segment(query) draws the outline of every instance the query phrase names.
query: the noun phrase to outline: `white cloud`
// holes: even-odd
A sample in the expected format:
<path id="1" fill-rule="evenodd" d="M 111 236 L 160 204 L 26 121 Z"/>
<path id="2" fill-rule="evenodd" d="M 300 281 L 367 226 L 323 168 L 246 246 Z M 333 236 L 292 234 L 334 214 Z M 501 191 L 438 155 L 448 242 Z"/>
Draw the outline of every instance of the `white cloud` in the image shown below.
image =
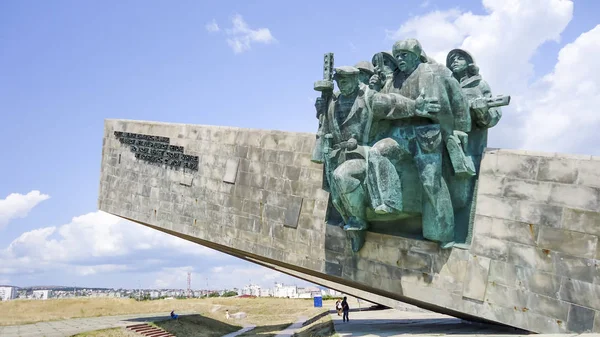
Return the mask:
<path id="1" fill-rule="evenodd" d="M 206 269 L 187 266 L 172 268 L 165 268 L 157 273 L 151 286 L 158 288 L 187 288 L 187 273 L 191 271 L 192 288 L 195 289 L 229 289 L 242 286 L 251 283 L 258 284 L 264 287 L 272 287 L 274 282 L 278 280 L 292 280 L 291 277 L 273 270 L 260 266 L 250 265 L 246 266 L 240 265 L 224 265 Z M 303 282 L 295 279 L 294 283 Z"/>
<path id="2" fill-rule="evenodd" d="M 167 267 L 162 269 L 155 277 L 154 283 L 149 286 L 155 288 L 180 288 L 187 289 L 187 273 L 193 271 L 193 267 L 189 266 L 182 266 L 184 267 L 171 268 Z M 192 273 L 192 280 L 196 281 L 198 286 L 200 284 L 198 274 Z M 201 287 L 195 287 L 196 289 Z"/>
<path id="3" fill-rule="evenodd" d="M 490 133 L 490 145 L 504 147 L 535 147 L 530 150 L 541 149 L 541 144 L 546 140 L 559 134 L 552 130 L 561 131 L 561 138 L 570 136 L 567 129 L 555 124 L 565 124 L 565 120 L 572 120 L 574 115 L 573 109 L 553 110 L 556 113 L 539 125 L 536 120 L 541 118 L 541 110 L 534 111 L 535 106 L 544 106 L 543 102 L 550 99 L 550 93 L 544 97 L 540 93 L 549 88 L 555 88 L 555 93 L 566 94 L 559 88 L 549 83 L 563 77 L 558 69 L 534 86 L 529 85 L 533 81 L 534 67 L 530 61 L 540 46 L 547 42 L 559 42 L 560 35 L 572 18 L 573 14 L 573 0 L 482 0 L 483 5 L 487 13 L 483 15 L 476 15 L 471 12 L 462 12 L 456 9 L 441 11 L 434 11 L 422 16 L 415 17 L 402 24 L 396 31 L 387 31 L 388 38 L 396 40 L 411 37 L 419 39 L 428 55 L 443 64 L 449 50 L 459 47 L 469 51 L 473 54 L 483 76 L 491 86 L 494 94 L 508 94 L 512 96 L 511 106 L 503 108 L 503 119 Z M 567 150 L 566 144 L 561 141 L 544 148 L 555 152 Z M 594 93 L 595 84 L 580 85 L 580 89 L 589 93 Z M 580 101 L 585 95 L 579 95 L 579 104 L 591 106 L 592 100 Z M 545 126 L 547 131 L 537 130 L 534 125 Z M 562 59 L 572 58 L 565 54 Z"/>
<path id="4" fill-rule="evenodd" d="M 220 31 L 220 28 L 217 23 L 215 19 L 213 19 L 213 20 L 205 25 L 205 29 L 209 32 L 216 32 Z"/>
<path id="5" fill-rule="evenodd" d="M 497 91 L 512 90 L 513 92 L 525 89 L 533 74 L 533 66 L 530 61 L 536 50 L 544 43 L 550 41 L 558 41 L 560 34 L 571 20 L 573 13 L 573 2 L 564 0 L 483 0 L 482 3 L 488 14 L 476 15 L 470 12 L 461 12 L 455 9 L 444 11 L 435 11 L 425 15 L 416 17 L 404 23 L 397 31 L 387 32 L 389 38 L 398 39 L 413 37 L 419 39 L 428 55 L 443 63 L 449 50 L 458 47 L 466 49 L 473 54 L 485 77 Z"/>
<path id="6" fill-rule="evenodd" d="M 226 41 L 236 54 L 244 52 L 251 49 L 251 44 L 256 43 L 270 44 L 271 43 L 276 42 L 276 40 L 272 35 L 269 29 L 267 28 L 250 29 L 249 27 L 241 15 L 237 14 L 232 18 L 232 28 L 226 30 L 226 33 L 230 36 Z"/>
<path id="7" fill-rule="evenodd" d="M 68 277 L 78 278 L 85 277 L 97 278 L 107 274 L 119 275 L 119 279 L 125 278 L 124 283 L 135 288 L 140 282 L 142 287 L 169 288 L 187 288 L 187 273 L 192 272 L 192 288 L 197 289 L 209 288 L 216 289 L 239 287 L 250 282 L 264 286 L 271 287 L 275 281 L 301 284 L 307 283 L 281 273 L 234 258 L 227 259 L 227 255 L 176 237 L 117 217 L 101 211 L 97 211 L 75 217 L 66 225 L 40 228 L 23 233 L 0 252 L 0 277 L 29 274 L 35 278 L 59 270 L 64 271 L 65 275 L 60 277 L 62 283 Z"/>
<path id="8" fill-rule="evenodd" d="M 33 230 L 24 233 L 10 243 L 4 250 L 0 250 L 0 259 L 7 261 L 0 266 L 0 274 L 12 274 L 22 272 L 36 272 L 53 269 L 59 266 L 72 266 L 72 270 L 83 275 L 89 275 L 97 272 L 120 271 L 129 270 L 132 266 L 141 262 L 145 265 L 157 264 L 156 260 L 148 260 L 145 255 L 161 258 L 173 256 L 187 256 L 192 257 L 213 256 L 218 253 L 213 250 L 159 231 L 125 220 L 101 211 L 97 211 L 73 218 L 70 223 L 57 227 L 46 227 Z M 124 260 L 133 259 L 132 264 L 112 263 L 105 263 L 111 259 Z"/>
<path id="9" fill-rule="evenodd" d="M 557 63 L 552 72 L 535 83 L 520 108 L 525 112 L 520 131 L 524 140 L 523 147 L 529 149 L 555 152 L 559 150 L 567 152 L 580 152 L 596 154 L 600 154 L 597 144 L 600 139 L 597 132 L 600 125 L 600 114 L 597 109 L 600 105 L 600 66 L 593 56 L 600 55 L 600 24 L 589 31 L 582 34 L 573 42 L 566 45 L 560 50 Z"/>
<path id="10" fill-rule="evenodd" d="M 39 203 L 50 198 L 50 196 L 45 194 L 41 194 L 40 191 L 34 190 L 25 195 L 17 193 L 13 193 L 9 195 L 4 199 L 0 199 L 0 229 L 4 226 L 8 224 L 10 220 L 17 218 L 25 218 L 31 210 Z"/>
<path id="11" fill-rule="evenodd" d="M 125 271 L 131 269 L 127 265 L 111 264 L 101 264 L 103 265 L 87 266 L 76 266 L 75 269 L 76 273 L 83 276 L 94 275 L 99 273 L 112 272 L 121 271 Z"/>

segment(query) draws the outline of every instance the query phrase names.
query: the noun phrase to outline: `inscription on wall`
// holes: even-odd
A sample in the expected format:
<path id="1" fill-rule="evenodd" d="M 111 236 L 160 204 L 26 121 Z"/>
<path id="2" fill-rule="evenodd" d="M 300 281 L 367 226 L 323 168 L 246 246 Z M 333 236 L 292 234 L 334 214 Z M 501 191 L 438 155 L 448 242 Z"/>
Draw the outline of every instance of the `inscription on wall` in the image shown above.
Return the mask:
<path id="1" fill-rule="evenodd" d="M 114 134 L 121 144 L 127 145 L 134 154 L 136 158 L 156 165 L 160 165 L 164 164 L 176 170 L 182 168 L 197 171 L 199 163 L 199 156 L 185 155 L 183 146 L 170 145 L 170 139 L 167 137 L 154 136 L 150 135 L 115 131 Z"/>

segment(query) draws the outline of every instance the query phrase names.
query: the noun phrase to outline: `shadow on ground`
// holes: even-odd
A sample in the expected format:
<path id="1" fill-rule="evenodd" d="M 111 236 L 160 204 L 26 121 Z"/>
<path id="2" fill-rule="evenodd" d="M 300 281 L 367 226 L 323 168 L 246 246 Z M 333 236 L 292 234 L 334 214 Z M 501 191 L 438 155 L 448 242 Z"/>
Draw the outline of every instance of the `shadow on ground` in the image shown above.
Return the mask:
<path id="1" fill-rule="evenodd" d="M 219 337 L 242 329 L 242 327 L 238 325 L 234 325 L 204 316 L 198 315 L 183 315 L 185 316 L 180 316 L 178 320 L 167 320 L 155 321 L 154 325 L 178 337 Z"/>
<path id="2" fill-rule="evenodd" d="M 138 323 L 151 322 L 162 321 L 170 319 L 170 316 L 164 315 L 162 316 L 153 316 L 141 317 L 128 319 L 122 320 L 126 322 Z"/>
<path id="3" fill-rule="evenodd" d="M 394 336 L 402 334 L 452 335 L 474 335 L 478 334 L 493 335 L 527 335 L 532 333 L 516 328 L 506 326 L 478 323 L 474 323 L 454 318 L 439 318 L 399 319 L 353 319 L 350 314 L 350 322 L 335 321 L 335 328 L 336 332 L 342 334 L 351 331 L 353 336 L 361 336 L 360 332 L 380 336 Z"/>
<path id="4" fill-rule="evenodd" d="M 313 324 L 308 328 L 295 333 L 294 333 L 292 337 L 329 337 L 334 335 L 335 331 L 333 321 L 329 320 L 322 322 Z"/>
<path id="5" fill-rule="evenodd" d="M 287 328 L 291 324 L 285 323 L 287 324 L 281 324 L 261 326 L 257 326 L 253 329 L 243 334 L 239 335 L 239 337 L 250 337 L 254 336 L 267 337 L 272 337 L 277 335 L 281 331 Z"/>

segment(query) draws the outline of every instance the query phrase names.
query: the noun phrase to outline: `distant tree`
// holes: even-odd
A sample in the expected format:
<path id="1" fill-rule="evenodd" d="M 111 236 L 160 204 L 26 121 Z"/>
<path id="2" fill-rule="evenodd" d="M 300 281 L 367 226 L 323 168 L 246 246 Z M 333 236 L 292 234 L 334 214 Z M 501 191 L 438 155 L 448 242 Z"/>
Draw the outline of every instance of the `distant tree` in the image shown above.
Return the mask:
<path id="1" fill-rule="evenodd" d="M 237 292 L 233 291 L 227 291 L 223 293 L 224 294 L 220 296 L 222 297 L 230 297 L 237 296 L 238 294 Z"/>
<path id="2" fill-rule="evenodd" d="M 220 296 L 218 292 L 213 292 L 209 294 L 208 297 L 218 297 Z"/>

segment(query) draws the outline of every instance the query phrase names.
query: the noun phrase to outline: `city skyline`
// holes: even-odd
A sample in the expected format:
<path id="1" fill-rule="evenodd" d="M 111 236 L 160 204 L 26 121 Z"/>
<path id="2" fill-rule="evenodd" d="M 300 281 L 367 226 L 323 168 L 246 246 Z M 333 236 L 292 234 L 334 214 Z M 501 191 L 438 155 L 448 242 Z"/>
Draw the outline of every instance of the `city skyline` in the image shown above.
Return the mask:
<path id="1" fill-rule="evenodd" d="M 0 284 L 27 286 L 43 283 L 120 287 L 185 287 L 189 271 L 195 281 L 232 287 L 241 281 L 301 283 L 305 282 L 97 210 L 103 122 L 107 118 L 116 118 L 305 132 L 316 132 L 314 81 L 322 77 L 322 57 L 325 52 L 334 52 L 336 66 L 355 64 L 381 51 L 390 50 L 394 40 L 418 37 L 428 55 L 443 64 L 449 50 L 460 47 L 470 50 L 494 93 L 512 95 L 511 105 L 504 110 L 502 119 L 489 135 L 489 147 L 600 155 L 598 129 L 600 117 L 594 108 L 600 104 L 600 68 L 591 56 L 600 51 L 600 27 L 594 14 L 600 9 L 597 1 L 539 0 L 523 1 L 469 0 L 453 6 L 442 0 L 386 2 L 375 18 L 365 15 L 363 1 L 317 2 L 318 11 L 305 3 L 276 3 L 200 2 L 188 0 L 171 3 L 133 1 L 115 4 L 61 0 L 32 4 L 11 0 L 0 3 L 0 30 L 3 48 L 0 60 L 4 75 L 0 79 L 0 141 L 4 145 L 0 176 Z M 361 25 L 343 26 L 348 22 L 365 22 Z"/>

